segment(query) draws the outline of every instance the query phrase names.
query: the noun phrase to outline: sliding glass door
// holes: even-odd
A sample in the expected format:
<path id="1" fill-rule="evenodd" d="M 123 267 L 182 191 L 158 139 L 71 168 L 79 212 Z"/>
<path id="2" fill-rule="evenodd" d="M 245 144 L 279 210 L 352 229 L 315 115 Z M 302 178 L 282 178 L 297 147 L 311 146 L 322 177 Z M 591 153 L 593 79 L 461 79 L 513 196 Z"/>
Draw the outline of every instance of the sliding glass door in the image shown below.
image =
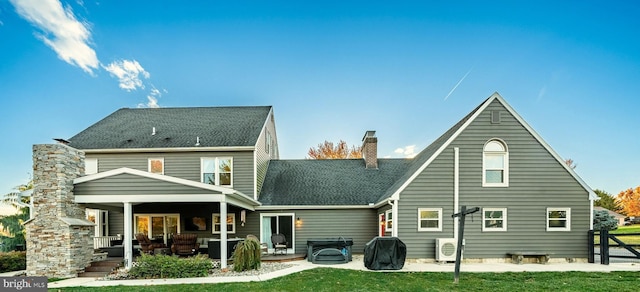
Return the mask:
<path id="1" fill-rule="evenodd" d="M 273 246 L 271 240 L 271 235 L 276 234 L 282 234 L 286 237 L 288 252 L 293 252 L 295 235 L 294 232 L 294 213 L 280 213 L 266 214 L 262 213 L 261 216 L 261 242 L 266 242 L 269 248 L 269 252 L 273 252 Z"/>

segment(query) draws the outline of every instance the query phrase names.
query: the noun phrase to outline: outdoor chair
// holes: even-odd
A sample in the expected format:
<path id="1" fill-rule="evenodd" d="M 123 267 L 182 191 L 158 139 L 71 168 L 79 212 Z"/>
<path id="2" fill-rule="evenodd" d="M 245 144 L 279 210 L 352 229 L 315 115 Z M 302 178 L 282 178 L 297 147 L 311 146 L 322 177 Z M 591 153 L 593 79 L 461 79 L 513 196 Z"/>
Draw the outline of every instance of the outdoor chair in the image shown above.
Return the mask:
<path id="1" fill-rule="evenodd" d="M 182 255 L 194 255 L 198 252 L 200 244 L 197 241 L 197 234 L 175 234 L 173 237 L 173 243 L 171 246 L 171 250 L 173 254 Z"/>
<path id="2" fill-rule="evenodd" d="M 141 248 L 142 253 L 153 254 L 155 248 L 166 248 L 166 245 L 163 243 L 155 243 L 150 240 L 147 235 L 146 235 L 142 233 L 139 233 L 135 235 Z"/>
<path id="3" fill-rule="evenodd" d="M 275 255 L 277 251 L 284 252 L 285 255 L 287 252 L 287 242 L 285 236 L 282 234 L 274 234 L 271 236 L 271 240 L 274 248 L 274 255 Z"/>

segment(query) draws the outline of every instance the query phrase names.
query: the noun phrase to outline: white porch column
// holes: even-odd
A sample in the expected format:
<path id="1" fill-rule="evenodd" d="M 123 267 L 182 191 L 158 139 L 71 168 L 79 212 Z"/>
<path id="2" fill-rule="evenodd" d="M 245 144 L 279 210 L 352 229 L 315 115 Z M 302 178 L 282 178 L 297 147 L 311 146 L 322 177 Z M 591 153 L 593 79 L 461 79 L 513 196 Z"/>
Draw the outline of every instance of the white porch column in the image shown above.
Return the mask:
<path id="1" fill-rule="evenodd" d="M 220 245 L 221 269 L 227 268 L 227 226 L 226 222 L 227 214 L 227 202 L 220 202 Z"/>
<path id="2" fill-rule="evenodd" d="M 123 241 L 124 247 L 124 252 L 125 268 L 132 268 L 132 244 L 133 232 L 132 225 L 133 227 L 132 218 L 133 218 L 132 213 L 132 206 L 130 202 L 124 202 L 124 237 Z"/>

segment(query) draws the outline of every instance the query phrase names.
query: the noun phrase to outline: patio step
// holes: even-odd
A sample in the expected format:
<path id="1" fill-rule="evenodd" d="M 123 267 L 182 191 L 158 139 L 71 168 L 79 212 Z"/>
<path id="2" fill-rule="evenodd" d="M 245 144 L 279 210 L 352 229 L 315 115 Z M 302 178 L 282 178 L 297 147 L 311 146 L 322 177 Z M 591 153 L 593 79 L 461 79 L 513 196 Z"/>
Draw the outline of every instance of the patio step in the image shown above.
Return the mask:
<path id="1" fill-rule="evenodd" d="M 107 275 L 122 265 L 122 259 L 109 259 L 107 260 L 94 262 L 93 261 L 89 267 L 85 268 L 84 272 L 79 273 L 77 277 L 103 277 Z"/>

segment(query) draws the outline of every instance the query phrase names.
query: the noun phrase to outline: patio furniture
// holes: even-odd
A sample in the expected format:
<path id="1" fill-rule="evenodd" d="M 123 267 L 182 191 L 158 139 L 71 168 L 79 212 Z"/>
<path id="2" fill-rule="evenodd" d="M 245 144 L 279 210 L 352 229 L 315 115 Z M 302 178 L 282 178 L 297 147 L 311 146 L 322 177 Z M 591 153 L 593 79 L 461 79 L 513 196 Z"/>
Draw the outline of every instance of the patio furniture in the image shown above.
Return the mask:
<path id="1" fill-rule="evenodd" d="M 164 247 L 166 248 L 155 248 L 154 251 L 154 255 L 171 255 L 171 250 L 172 249 Z"/>
<path id="2" fill-rule="evenodd" d="M 155 243 L 150 240 L 147 235 L 141 233 L 137 233 L 139 234 L 136 234 L 136 239 L 137 239 L 143 253 L 152 254 L 153 254 L 155 248 L 166 248 L 166 245 L 163 243 Z"/>
<path id="3" fill-rule="evenodd" d="M 197 241 L 197 234 L 175 234 L 173 237 L 173 243 L 171 246 L 171 250 L 173 254 L 182 255 L 193 255 L 197 253 L 199 248 L 199 244 Z"/>
<path id="4" fill-rule="evenodd" d="M 274 255 L 279 251 L 284 253 L 285 255 L 287 252 L 287 244 L 288 244 L 284 235 L 282 234 L 274 234 L 271 236 L 271 240 L 274 248 Z"/>

